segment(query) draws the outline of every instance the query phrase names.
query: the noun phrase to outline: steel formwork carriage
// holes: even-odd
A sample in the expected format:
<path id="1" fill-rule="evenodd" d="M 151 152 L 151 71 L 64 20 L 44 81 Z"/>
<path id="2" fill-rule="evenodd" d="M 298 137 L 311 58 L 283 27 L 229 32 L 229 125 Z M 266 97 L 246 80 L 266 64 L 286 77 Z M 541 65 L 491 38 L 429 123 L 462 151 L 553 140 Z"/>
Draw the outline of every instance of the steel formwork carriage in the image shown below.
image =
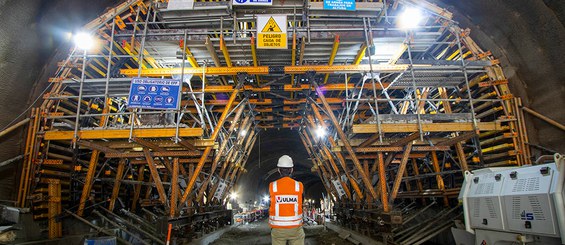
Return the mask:
<path id="1" fill-rule="evenodd" d="M 322 2 L 276 1 L 269 7 L 234 6 L 227 1 L 196 1 L 190 10 L 170 10 L 166 1 L 125 1 L 84 27 L 97 38 L 97 48 L 89 51 L 72 50 L 51 79 L 42 105 L 34 109 L 26 140 L 26 154 L 18 200 L 19 207 L 31 207 L 37 219 L 51 221 L 64 210 L 83 217 L 104 206 L 106 212 L 97 212 L 108 219 L 128 219 L 132 222 L 144 222 L 142 215 L 154 220 L 172 220 L 176 232 L 190 236 L 192 221 L 208 212 L 215 214 L 223 209 L 229 191 L 246 171 L 247 159 L 262 129 L 291 128 L 298 133 L 312 160 L 312 169 L 321 179 L 327 192 L 336 202 L 336 210 L 341 223 L 369 227 L 363 231 L 374 236 L 376 230 L 396 233 L 386 239 L 408 241 L 424 234 L 415 233 L 423 223 L 414 223 L 415 217 L 430 208 L 430 198 L 440 198 L 442 205 L 451 207 L 437 215 L 437 227 L 446 228 L 446 220 L 461 214 L 454 200 L 460 189 L 463 171 L 486 166 L 524 165 L 531 162 L 519 99 L 513 97 L 497 60 L 474 43 L 467 30 L 459 27 L 448 11 L 426 2 L 405 0 L 394 2 L 358 2 L 356 11 L 324 11 Z M 176 110 L 155 110 L 127 108 L 128 94 L 132 77 L 174 78 L 183 83 L 180 107 Z M 256 17 L 264 14 L 287 14 L 288 50 L 256 49 Z M 421 9 L 428 15 L 416 30 L 404 30 L 396 26 L 399 12 L 408 6 Z M 62 236 L 60 223 L 49 222 L 52 237 Z M 226 221 L 220 214 L 205 219 L 206 226 Z M 146 231 L 145 237 L 165 235 L 158 231 Z M 326 137 L 318 137 L 316 130 L 321 127 L 327 131 Z M 117 205 L 131 216 L 118 212 Z"/>

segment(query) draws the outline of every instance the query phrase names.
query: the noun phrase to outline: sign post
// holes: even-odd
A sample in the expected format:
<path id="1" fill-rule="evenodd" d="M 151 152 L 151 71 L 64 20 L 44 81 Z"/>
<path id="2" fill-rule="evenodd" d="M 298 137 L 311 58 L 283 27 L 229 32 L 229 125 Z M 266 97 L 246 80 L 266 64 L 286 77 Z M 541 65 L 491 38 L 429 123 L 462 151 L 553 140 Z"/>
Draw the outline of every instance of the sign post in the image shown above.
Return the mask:
<path id="1" fill-rule="evenodd" d="M 257 15 L 257 25 L 258 29 L 257 38 L 257 49 L 288 49 L 287 30 L 287 15 Z"/>
<path id="2" fill-rule="evenodd" d="M 128 108 L 160 109 L 161 110 L 173 110 L 179 108 L 181 96 L 181 84 L 180 80 L 170 79 L 140 78 L 132 78 L 128 100 Z"/>

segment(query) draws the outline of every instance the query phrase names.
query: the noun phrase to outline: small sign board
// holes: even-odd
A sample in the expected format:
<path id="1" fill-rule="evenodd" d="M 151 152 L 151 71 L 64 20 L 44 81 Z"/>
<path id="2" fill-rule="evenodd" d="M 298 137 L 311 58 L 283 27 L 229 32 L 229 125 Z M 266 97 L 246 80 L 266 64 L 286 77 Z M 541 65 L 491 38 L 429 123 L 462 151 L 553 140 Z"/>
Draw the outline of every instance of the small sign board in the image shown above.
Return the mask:
<path id="1" fill-rule="evenodd" d="M 344 10 L 353 11 L 356 9 L 355 0 L 324 0 L 323 3 L 323 7 L 324 9 L 333 10 Z"/>
<path id="2" fill-rule="evenodd" d="M 220 180 L 220 181 L 217 188 L 215 193 L 214 194 L 213 198 L 220 200 L 223 195 L 227 186 L 226 182 L 224 180 Z"/>
<path id="3" fill-rule="evenodd" d="M 132 78 L 128 100 L 128 108 L 134 108 L 157 109 L 165 110 L 172 109 L 178 109 L 181 96 L 181 84 L 180 80 L 170 79 L 142 78 Z"/>
<path id="4" fill-rule="evenodd" d="M 342 186 L 340 181 L 336 179 L 334 180 L 332 180 L 332 182 L 340 198 L 346 194 L 345 191 Z"/>
<path id="5" fill-rule="evenodd" d="M 194 8 L 194 0 L 170 0 L 168 1 L 167 10 L 189 10 Z"/>
<path id="6" fill-rule="evenodd" d="M 272 0 L 232 0 L 232 5 L 272 5 Z"/>
<path id="7" fill-rule="evenodd" d="M 287 34 L 287 15 L 257 15 L 257 25 L 258 29 L 257 40 L 257 49 L 287 49 L 288 45 Z"/>

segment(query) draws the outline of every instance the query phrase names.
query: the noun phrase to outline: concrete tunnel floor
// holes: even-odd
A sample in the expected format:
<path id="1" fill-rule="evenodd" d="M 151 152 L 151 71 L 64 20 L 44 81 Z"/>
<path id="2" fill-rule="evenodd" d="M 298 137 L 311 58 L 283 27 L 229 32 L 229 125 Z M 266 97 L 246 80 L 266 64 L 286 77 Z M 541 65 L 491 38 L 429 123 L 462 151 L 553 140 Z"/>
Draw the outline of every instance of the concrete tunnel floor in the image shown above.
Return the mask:
<path id="1" fill-rule="evenodd" d="M 271 244 L 270 228 L 266 220 L 263 220 L 233 227 L 214 242 L 210 244 L 214 245 L 231 245 L 235 244 L 264 245 Z M 306 236 L 305 241 L 305 245 L 330 245 L 353 244 L 345 240 L 341 239 L 337 233 L 328 229 L 324 229 L 322 225 L 308 226 L 304 225 L 304 229 Z"/>

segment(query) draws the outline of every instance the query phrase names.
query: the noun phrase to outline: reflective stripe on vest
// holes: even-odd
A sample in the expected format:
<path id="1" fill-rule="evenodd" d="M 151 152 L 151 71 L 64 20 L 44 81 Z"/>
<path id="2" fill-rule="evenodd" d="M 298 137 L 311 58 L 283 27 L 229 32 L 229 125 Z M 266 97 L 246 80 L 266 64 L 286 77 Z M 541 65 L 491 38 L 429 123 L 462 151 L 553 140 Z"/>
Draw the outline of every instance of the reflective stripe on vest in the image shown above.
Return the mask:
<path id="1" fill-rule="evenodd" d="M 273 203 L 271 204 L 274 209 L 269 218 L 269 224 L 273 226 L 286 227 L 293 227 L 298 226 L 302 224 L 302 217 L 301 213 L 299 209 L 300 195 L 300 182 L 293 180 L 294 183 L 286 181 L 281 182 L 284 183 L 283 186 L 278 186 L 280 181 L 274 181 L 272 184 L 272 195 L 274 199 Z"/>
<path id="2" fill-rule="evenodd" d="M 282 216 L 284 217 L 278 216 L 270 216 L 268 217 L 272 220 L 285 221 L 294 221 L 300 219 L 302 219 L 302 217 L 301 215 L 297 215 L 295 216 Z"/>
<path id="3" fill-rule="evenodd" d="M 294 221 L 281 221 L 269 220 L 269 224 L 277 226 L 294 226 L 301 225 L 302 223 L 302 219 Z"/>

